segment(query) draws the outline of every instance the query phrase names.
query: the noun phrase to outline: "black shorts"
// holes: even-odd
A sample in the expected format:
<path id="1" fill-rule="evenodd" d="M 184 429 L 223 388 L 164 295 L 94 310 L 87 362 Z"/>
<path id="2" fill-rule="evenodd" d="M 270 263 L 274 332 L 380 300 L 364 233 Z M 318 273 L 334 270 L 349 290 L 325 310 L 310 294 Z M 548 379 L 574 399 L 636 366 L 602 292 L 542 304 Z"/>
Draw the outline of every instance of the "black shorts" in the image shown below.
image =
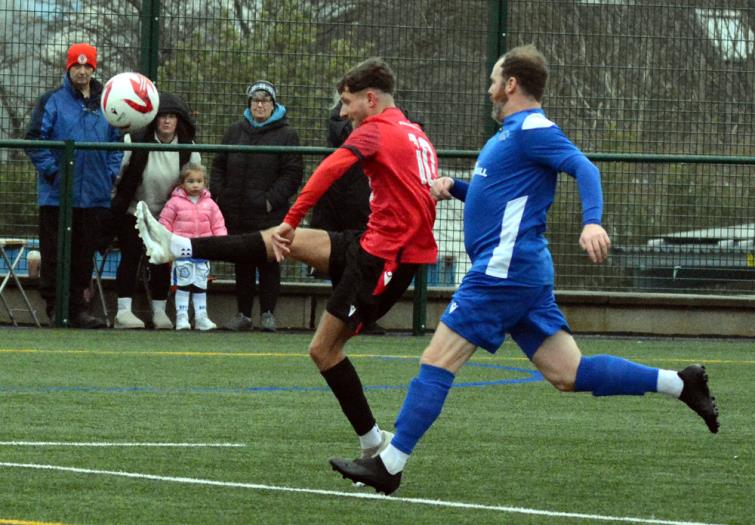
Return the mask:
<path id="1" fill-rule="evenodd" d="M 365 326 L 375 322 L 389 311 L 392 306 L 400 299 L 410 284 L 419 266 L 418 264 L 397 263 L 376 257 L 363 250 L 360 244 L 361 231 L 347 231 L 339 233 L 329 232 L 331 243 L 331 253 L 329 263 L 329 272 L 334 288 L 333 293 L 327 303 L 326 310 L 332 315 L 342 320 L 357 333 Z"/>

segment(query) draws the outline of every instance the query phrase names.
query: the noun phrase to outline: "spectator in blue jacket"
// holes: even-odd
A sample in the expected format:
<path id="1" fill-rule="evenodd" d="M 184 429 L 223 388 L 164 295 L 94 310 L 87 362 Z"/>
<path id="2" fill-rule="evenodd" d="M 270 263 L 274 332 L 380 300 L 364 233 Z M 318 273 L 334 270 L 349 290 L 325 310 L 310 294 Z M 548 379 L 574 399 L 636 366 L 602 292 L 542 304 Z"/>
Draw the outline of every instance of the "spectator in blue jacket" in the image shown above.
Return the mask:
<path id="1" fill-rule="evenodd" d="M 100 236 L 99 227 L 104 222 L 110 203 L 113 184 L 118 174 L 123 154 L 119 151 L 76 150 L 74 157 L 75 166 L 72 197 L 73 219 L 71 258 L 69 315 L 71 326 L 83 328 L 97 328 L 105 326 L 104 321 L 89 314 L 84 293 L 91 281 L 93 256 Z M 35 106 L 25 138 L 31 140 L 72 140 L 78 142 L 119 142 L 122 134 L 107 122 L 100 108 L 102 84 L 92 77 L 98 63 L 96 48 L 86 43 L 72 44 L 68 51 L 67 70 L 61 86 L 42 95 Z M 40 293 L 46 302 L 48 316 L 52 322 L 55 304 L 58 226 L 63 151 L 59 149 L 28 149 L 27 153 L 38 173 L 39 234 L 41 256 Z"/>

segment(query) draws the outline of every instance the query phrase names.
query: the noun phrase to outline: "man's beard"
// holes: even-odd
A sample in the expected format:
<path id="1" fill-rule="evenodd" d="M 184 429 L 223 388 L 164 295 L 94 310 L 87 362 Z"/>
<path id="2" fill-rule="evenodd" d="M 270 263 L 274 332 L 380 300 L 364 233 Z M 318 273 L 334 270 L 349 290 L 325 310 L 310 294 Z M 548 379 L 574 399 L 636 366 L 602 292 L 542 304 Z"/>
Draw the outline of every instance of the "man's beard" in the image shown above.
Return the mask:
<path id="1" fill-rule="evenodd" d="M 503 106 L 498 103 L 494 103 L 491 112 L 491 117 L 497 124 L 501 124 L 502 123 L 502 119 L 500 116 L 502 112 L 502 107 Z"/>
<path id="2" fill-rule="evenodd" d="M 493 120 L 499 124 L 502 124 L 503 120 L 503 116 L 504 108 L 508 101 L 507 94 L 503 93 L 498 101 L 492 103 L 491 116 Z"/>
<path id="3" fill-rule="evenodd" d="M 494 121 L 499 124 L 502 124 L 503 120 L 504 120 L 503 115 L 503 109 L 506 102 L 504 101 L 494 103 L 491 112 L 491 116 Z"/>

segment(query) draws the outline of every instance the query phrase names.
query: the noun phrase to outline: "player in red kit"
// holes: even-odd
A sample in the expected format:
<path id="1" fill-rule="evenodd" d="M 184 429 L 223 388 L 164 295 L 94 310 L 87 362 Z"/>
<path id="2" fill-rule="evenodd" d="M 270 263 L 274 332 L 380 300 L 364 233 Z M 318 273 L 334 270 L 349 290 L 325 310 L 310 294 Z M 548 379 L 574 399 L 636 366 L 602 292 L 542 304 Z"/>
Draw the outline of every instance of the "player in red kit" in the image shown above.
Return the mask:
<path id="1" fill-rule="evenodd" d="M 432 230 L 435 219 L 435 202 L 430 193 L 430 186 L 437 176 L 437 156 L 434 148 L 419 126 L 409 121 L 394 104 L 395 76 L 386 62 L 378 58 L 370 58 L 348 71 L 338 85 L 342 103 L 341 116 L 351 120 L 354 130 L 344 144 L 318 166 L 282 223 L 276 228 L 250 234 L 189 239 L 173 235 L 161 226 L 140 202 L 137 211 L 137 225 L 152 263 L 163 263 L 179 257 L 192 257 L 233 262 L 252 263 L 288 257 L 301 261 L 330 276 L 333 283 L 333 291 L 309 347 L 309 354 L 329 386 L 359 438 L 362 457 L 373 457 L 388 445 L 393 435 L 379 428 L 365 396 L 359 376 L 344 351 L 345 343 L 367 325 L 381 318 L 404 293 L 421 264 L 431 264 L 436 261 L 437 249 Z M 329 187 L 357 162 L 361 163 L 372 189 L 370 217 L 365 231 L 330 232 L 307 228 L 297 229 L 302 219 Z"/>

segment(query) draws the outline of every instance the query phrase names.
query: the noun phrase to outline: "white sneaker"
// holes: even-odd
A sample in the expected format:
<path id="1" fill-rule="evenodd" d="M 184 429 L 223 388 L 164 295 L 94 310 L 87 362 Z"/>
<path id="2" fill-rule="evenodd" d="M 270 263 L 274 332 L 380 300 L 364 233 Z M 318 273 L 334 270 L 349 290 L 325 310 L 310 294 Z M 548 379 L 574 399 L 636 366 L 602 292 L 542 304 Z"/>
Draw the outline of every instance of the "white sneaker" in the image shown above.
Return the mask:
<path id="1" fill-rule="evenodd" d="M 136 329 L 145 328 L 145 323 L 140 319 L 130 310 L 119 310 L 115 317 L 114 327 L 117 329 Z"/>
<path id="2" fill-rule="evenodd" d="M 236 317 L 235 317 L 224 325 L 224 329 L 232 331 L 251 331 L 253 328 L 253 324 L 251 318 L 247 317 L 243 313 L 239 312 Z"/>
<path id="3" fill-rule="evenodd" d="M 276 332 L 276 321 L 274 316 L 271 311 L 266 311 L 261 314 L 261 318 L 260 327 L 262 331 L 267 332 Z"/>
<path id="4" fill-rule="evenodd" d="M 218 326 L 213 322 L 206 316 L 205 316 L 195 318 L 195 326 L 197 330 L 204 331 L 215 330 Z"/>
<path id="5" fill-rule="evenodd" d="M 138 201 L 135 212 L 136 218 L 136 228 L 145 246 L 147 255 L 149 256 L 149 262 L 153 264 L 162 264 L 170 262 L 174 260 L 170 248 L 170 244 L 172 233 L 168 230 L 153 217 L 148 207 L 144 201 Z"/>
<path id="6" fill-rule="evenodd" d="M 178 314 L 176 317 L 176 324 L 175 328 L 177 331 L 184 330 L 190 330 L 191 326 L 189 322 L 189 318 L 187 314 Z"/>
<path id="7" fill-rule="evenodd" d="M 382 439 L 380 444 L 376 446 L 361 450 L 361 459 L 373 458 L 379 455 L 390 443 L 394 435 L 392 432 L 381 430 Z"/>
<path id="8" fill-rule="evenodd" d="M 161 310 L 155 310 L 152 318 L 153 324 L 155 329 L 173 329 L 173 324 L 165 311 Z"/>

